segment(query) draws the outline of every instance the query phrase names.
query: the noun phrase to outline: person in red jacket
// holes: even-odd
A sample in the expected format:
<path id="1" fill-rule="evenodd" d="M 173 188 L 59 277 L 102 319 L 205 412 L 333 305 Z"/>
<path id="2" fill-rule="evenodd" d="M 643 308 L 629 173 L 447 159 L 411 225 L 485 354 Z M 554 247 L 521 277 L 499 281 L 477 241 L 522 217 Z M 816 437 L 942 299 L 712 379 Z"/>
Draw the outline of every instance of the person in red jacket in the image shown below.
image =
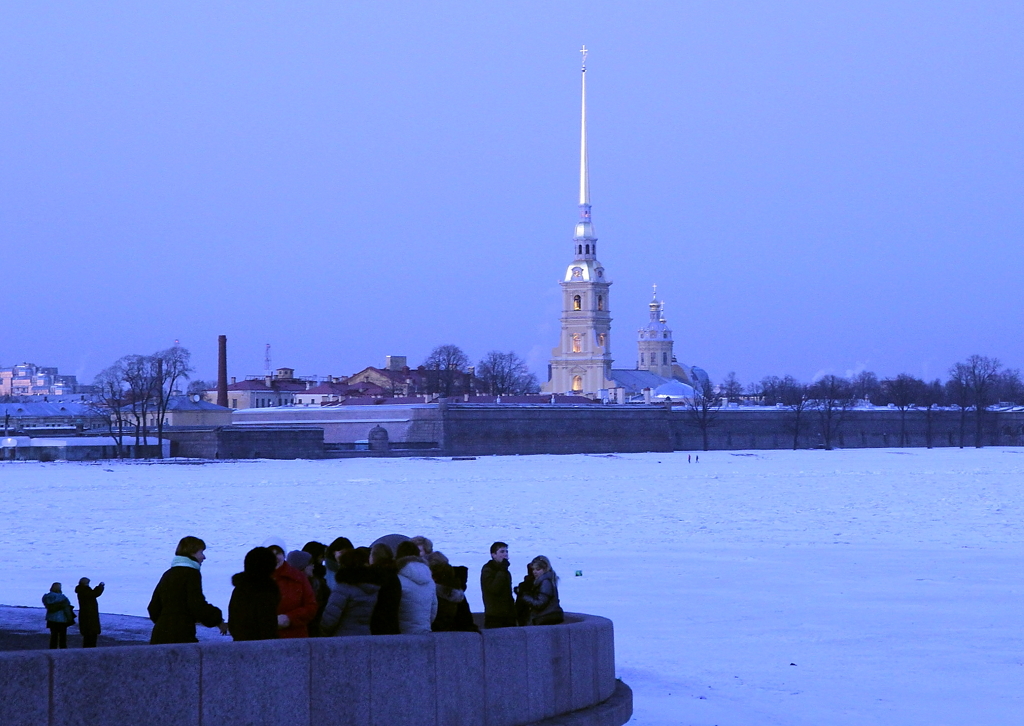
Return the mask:
<path id="1" fill-rule="evenodd" d="M 275 554 L 278 564 L 272 575 L 280 592 L 280 599 L 277 612 L 279 638 L 303 638 L 309 636 L 307 625 L 317 616 L 318 604 L 310 582 L 305 574 L 288 563 L 283 547 L 276 544 L 272 544 L 267 547 Z M 308 558 L 308 553 L 298 552 Z"/>

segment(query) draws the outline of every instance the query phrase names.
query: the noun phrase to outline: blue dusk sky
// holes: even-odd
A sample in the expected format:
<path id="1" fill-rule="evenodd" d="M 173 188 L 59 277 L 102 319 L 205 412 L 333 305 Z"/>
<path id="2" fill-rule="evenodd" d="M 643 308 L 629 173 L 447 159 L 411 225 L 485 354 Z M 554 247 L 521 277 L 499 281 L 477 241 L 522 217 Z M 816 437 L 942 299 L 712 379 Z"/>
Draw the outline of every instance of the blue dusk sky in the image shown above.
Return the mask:
<path id="1" fill-rule="evenodd" d="M 295 367 L 300 375 L 345 375 L 401 354 L 416 366 L 436 344 L 455 343 L 476 360 L 491 349 L 516 350 L 542 378 L 559 330 L 559 281 L 571 257 L 578 188 L 579 47 L 587 44 L 592 202 L 602 261 L 610 278 L 615 366 L 635 367 L 637 329 L 645 322 L 652 284 L 657 283 L 680 362 L 703 366 L 717 382 L 733 370 L 744 383 L 772 374 L 901 373 L 944 378 L 950 364 L 978 352 L 1024 368 L 1020 282 L 1024 268 L 1024 4 L 1017 2 L 400 2 L 176 2 L 0 3 L 0 299 L 6 320 L 0 338 L 0 366 L 30 361 L 89 379 L 124 353 L 149 353 L 179 341 L 193 352 L 198 378 L 214 378 L 217 334 L 229 336 L 229 375 L 260 374 L 267 342 L 276 366 Z"/>

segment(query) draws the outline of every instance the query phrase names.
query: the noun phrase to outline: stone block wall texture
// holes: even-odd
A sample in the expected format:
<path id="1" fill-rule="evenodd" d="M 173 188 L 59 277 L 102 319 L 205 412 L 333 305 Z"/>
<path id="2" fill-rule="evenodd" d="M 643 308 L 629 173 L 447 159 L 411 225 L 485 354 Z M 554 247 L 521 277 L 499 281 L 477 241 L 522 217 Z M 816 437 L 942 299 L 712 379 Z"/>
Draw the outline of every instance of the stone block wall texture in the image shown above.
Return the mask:
<path id="1" fill-rule="evenodd" d="M 612 623 L 604 618 L 569 613 L 564 625 L 490 630 L 479 633 L 440 633 L 431 635 L 350 637 L 0 653 L 0 723 L 4 726 L 136 726 L 342 726 L 550 726 L 561 723 L 620 726 L 631 717 L 629 689 L 614 678 L 614 649 Z"/>
<path id="2" fill-rule="evenodd" d="M 318 459 L 324 456 L 324 433 L 322 428 L 254 427 L 231 427 L 165 431 L 165 438 L 172 440 L 171 455 L 180 457 L 218 459 Z"/>
<path id="3" fill-rule="evenodd" d="M 699 451 L 703 448 L 702 434 L 692 415 L 681 407 L 592 405 L 588 406 L 540 406 L 462 405 L 452 402 L 442 407 L 445 455 L 484 455 Z M 961 444 L 961 415 L 955 411 L 908 411 L 904 417 L 897 409 L 848 410 L 834 430 L 833 448 L 898 447 L 902 444 L 913 447 L 949 447 Z M 796 419 L 792 411 L 767 408 L 763 409 L 722 409 L 716 414 L 707 434 L 711 450 L 793 448 Z M 983 445 L 1024 446 L 1024 413 L 1001 411 L 984 414 L 981 441 Z M 815 410 L 802 411 L 797 438 L 798 448 L 820 448 L 825 444 L 820 417 Z M 973 412 L 969 412 L 963 427 L 963 446 L 974 447 L 976 434 Z"/>

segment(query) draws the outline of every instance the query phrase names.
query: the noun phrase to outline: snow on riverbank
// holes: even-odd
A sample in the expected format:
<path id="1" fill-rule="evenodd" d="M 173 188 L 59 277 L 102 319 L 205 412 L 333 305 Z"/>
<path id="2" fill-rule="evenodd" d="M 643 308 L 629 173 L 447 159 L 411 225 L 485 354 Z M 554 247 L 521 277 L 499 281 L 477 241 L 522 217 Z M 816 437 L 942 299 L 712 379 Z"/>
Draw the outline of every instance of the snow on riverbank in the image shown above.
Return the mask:
<path id="1" fill-rule="evenodd" d="M 197 534 L 209 544 L 203 571 L 207 597 L 224 609 L 244 552 L 273 533 L 294 547 L 343 535 L 362 545 L 384 533 L 427 534 L 454 562 L 478 571 L 494 539 L 509 541 L 517 581 L 533 554 L 547 554 L 560 574 L 564 607 L 607 616 L 615 620 L 618 674 L 634 688 L 636 724 L 1008 724 L 1024 715 L 1024 450 L 906 450 L 709 452 L 690 465 L 686 453 L 594 456 L 487 457 L 472 461 L 405 459 L 214 463 L 202 465 L 11 463 L 0 465 L 2 603 L 37 606 L 52 580 L 61 580 L 68 592 L 82 575 L 108 583 L 101 610 L 140 616 L 181 535 Z M 475 582 L 468 593 L 475 610 L 481 606 Z"/>

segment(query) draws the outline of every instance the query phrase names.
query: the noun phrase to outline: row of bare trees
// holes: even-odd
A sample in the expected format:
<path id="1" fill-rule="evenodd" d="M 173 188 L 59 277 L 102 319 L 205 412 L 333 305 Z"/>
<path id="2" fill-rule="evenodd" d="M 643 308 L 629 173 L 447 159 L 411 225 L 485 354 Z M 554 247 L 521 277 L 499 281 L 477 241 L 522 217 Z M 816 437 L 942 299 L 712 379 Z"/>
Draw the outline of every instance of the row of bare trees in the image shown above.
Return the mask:
<path id="1" fill-rule="evenodd" d="M 428 356 L 423 365 L 427 372 L 427 392 L 447 397 L 464 393 L 486 393 L 490 395 L 520 395 L 539 392 L 539 386 L 535 375 L 530 372 L 525 361 L 514 352 L 491 351 L 482 358 L 475 368 L 470 367 L 470 358 L 456 345 L 446 344 L 435 347 Z"/>
<path id="2" fill-rule="evenodd" d="M 138 456 L 139 445 L 147 442 L 150 431 L 150 419 L 155 419 L 157 440 L 162 440 L 164 422 L 173 393 L 180 384 L 188 379 L 193 370 L 190 363 L 190 352 L 185 348 L 177 345 L 150 355 L 134 354 L 123 356 L 97 375 L 94 382 L 99 390 L 94 405 L 97 411 L 107 419 L 109 432 L 116 442 L 118 457 L 123 457 L 125 430 L 134 431 L 135 451 Z"/>
<path id="3" fill-rule="evenodd" d="M 864 371 L 848 378 L 828 374 L 809 384 L 802 383 L 791 376 L 768 376 L 744 389 L 732 372 L 719 386 L 701 385 L 689 406 L 692 422 L 702 430 L 707 448 L 707 429 L 714 424 L 715 416 L 723 402 L 745 400 L 767 406 L 783 408 L 789 411 L 788 432 L 793 434 L 793 447 L 798 449 L 800 436 L 808 422 L 808 412 L 816 420 L 824 448 L 832 449 L 848 411 L 862 401 L 881 406 L 890 406 L 900 411 L 900 446 L 907 446 L 907 413 L 912 410 L 924 411 L 927 443 L 931 447 L 934 412 L 938 407 L 953 407 L 959 411 L 959 446 L 965 445 L 969 420 L 973 414 L 975 447 L 982 447 L 985 413 L 995 403 L 1024 404 L 1024 387 L 1018 370 L 1005 368 L 998 359 L 979 355 L 974 355 L 950 367 L 946 382 L 938 379 L 928 382 L 907 373 L 880 380 L 873 372 Z"/>

